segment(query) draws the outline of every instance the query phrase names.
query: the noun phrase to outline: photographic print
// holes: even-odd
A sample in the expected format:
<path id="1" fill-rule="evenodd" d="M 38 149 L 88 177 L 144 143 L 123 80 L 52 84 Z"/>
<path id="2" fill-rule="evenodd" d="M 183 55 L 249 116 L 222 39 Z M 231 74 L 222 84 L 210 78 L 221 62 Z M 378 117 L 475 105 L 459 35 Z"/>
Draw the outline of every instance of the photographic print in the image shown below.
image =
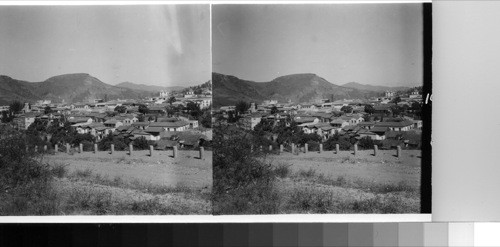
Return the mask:
<path id="1" fill-rule="evenodd" d="M 198 5 L 184 5 L 37 6 L 0 6 L 0 215 L 142 215 L 211 214 L 212 160 L 210 23 L 210 4 Z"/>
<path id="2" fill-rule="evenodd" d="M 423 132 L 430 131 L 430 124 L 425 122 L 424 85 L 424 32 L 423 3 L 398 3 L 392 4 L 234 5 L 212 5 L 212 21 L 213 71 L 214 165 L 213 209 L 215 215 L 254 214 L 410 214 L 429 213 L 422 209 L 422 188 L 430 188 L 430 177 L 423 177 L 422 168 L 430 169 L 430 153 L 421 151 L 430 145 Z M 426 194 L 425 200 L 430 200 L 430 194 Z"/>

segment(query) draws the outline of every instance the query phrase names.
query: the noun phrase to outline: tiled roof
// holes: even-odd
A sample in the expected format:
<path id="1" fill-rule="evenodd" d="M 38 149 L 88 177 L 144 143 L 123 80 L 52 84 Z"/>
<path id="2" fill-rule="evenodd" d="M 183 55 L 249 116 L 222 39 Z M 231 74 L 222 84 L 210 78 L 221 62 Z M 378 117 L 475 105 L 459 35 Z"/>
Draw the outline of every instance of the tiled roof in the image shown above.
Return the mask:
<path id="1" fill-rule="evenodd" d="M 143 131 L 150 133 L 163 132 L 166 130 L 162 127 L 150 127 L 152 126 L 149 127 L 145 130 Z"/>
<path id="2" fill-rule="evenodd" d="M 173 128 L 185 126 L 189 125 L 189 124 L 183 121 L 178 121 L 176 122 L 156 122 L 150 123 L 149 128 L 154 127 L 169 127 Z"/>
<path id="3" fill-rule="evenodd" d="M 413 123 L 412 121 L 406 120 L 407 121 L 395 122 L 378 122 L 374 125 L 377 127 L 377 126 L 382 127 L 404 127 L 412 125 Z"/>

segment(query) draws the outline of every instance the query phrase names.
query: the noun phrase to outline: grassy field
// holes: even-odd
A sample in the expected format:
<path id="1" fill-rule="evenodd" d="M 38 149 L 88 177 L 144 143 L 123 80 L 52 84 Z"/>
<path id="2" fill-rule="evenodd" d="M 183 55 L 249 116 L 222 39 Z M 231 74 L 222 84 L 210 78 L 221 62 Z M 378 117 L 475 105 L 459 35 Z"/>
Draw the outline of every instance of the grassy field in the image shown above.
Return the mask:
<path id="1" fill-rule="evenodd" d="M 320 153 L 316 152 L 302 153 L 298 155 L 287 153 L 278 156 L 272 155 L 264 158 L 264 162 L 272 164 L 277 178 L 274 188 L 279 202 L 277 202 L 277 213 L 419 213 L 420 207 L 420 198 L 421 154 L 419 150 L 404 150 L 400 158 L 395 157 L 395 150 L 379 150 L 377 156 L 373 157 L 373 151 L 359 151 L 355 157 L 351 151 L 341 151 L 338 155 L 331 151 Z"/>
<path id="2" fill-rule="evenodd" d="M 198 151 L 179 151 L 179 156 L 174 159 L 171 151 L 156 151 L 153 156 L 149 158 L 149 151 L 135 151 L 131 157 L 127 152 L 123 151 L 112 154 L 100 151 L 97 155 L 91 152 L 77 153 L 72 155 L 63 153 L 43 156 L 43 162 L 51 166 L 56 178 L 53 182 L 54 194 L 57 195 L 56 210 L 53 214 L 74 215 L 98 215 L 105 214 L 110 215 L 133 214 L 211 214 L 210 194 L 212 185 L 212 151 L 205 151 L 205 159 L 199 160 Z"/>

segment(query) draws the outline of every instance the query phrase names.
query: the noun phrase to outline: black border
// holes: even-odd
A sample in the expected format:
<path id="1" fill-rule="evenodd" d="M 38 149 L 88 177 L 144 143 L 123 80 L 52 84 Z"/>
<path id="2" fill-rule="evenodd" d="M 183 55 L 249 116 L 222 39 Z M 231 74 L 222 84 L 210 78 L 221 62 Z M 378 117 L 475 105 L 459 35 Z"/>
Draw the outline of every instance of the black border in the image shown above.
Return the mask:
<path id="1" fill-rule="evenodd" d="M 432 94 L 432 3 L 423 3 L 423 91 L 424 103 L 422 107 L 422 120 L 423 124 L 422 137 L 422 147 L 421 170 L 421 213 L 426 214 L 430 214 L 432 211 L 432 147 L 431 143 L 432 129 L 432 102 L 430 98 Z"/>

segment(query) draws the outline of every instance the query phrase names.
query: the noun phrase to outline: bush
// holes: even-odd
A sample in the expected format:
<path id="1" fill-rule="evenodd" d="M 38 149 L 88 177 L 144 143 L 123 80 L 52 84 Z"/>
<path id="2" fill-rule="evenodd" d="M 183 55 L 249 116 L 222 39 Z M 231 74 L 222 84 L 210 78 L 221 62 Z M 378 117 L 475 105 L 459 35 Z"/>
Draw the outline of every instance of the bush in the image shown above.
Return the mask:
<path id="1" fill-rule="evenodd" d="M 377 145 L 379 147 L 381 147 L 381 142 L 377 140 L 373 140 L 369 137 L 363 137 L 358 141 L 358 145 L 360 149 L 373 149 L 374 147 L 374 145 Z"/>
<path id="2" fill-rule="evenodd" d="M 245 131 L 227 126 L 219 126 L 214 129 L 214 140 L 213 177 L 212 203 L 214 214 L 234 214 L 257 213 L 267 214 L 276 213 L 279 202 L 279 198 L 274 188 L 275 174 L 273 169 L 270 164 L 263 163 L 259 158 L 260 152 L 251 152 L 251 138 Z"/>
<path id="3" fill-rule="evenodd" d="M 88 152 L 94 151 L 94 143 L 86 140 L 84 141 L 81 142 L 81 143 L 83 147 L 83 151 Z"/>
<path id="4" fill-rule="evenodd" d="M 20 133 L 16 133 L 7 137 L 0 139 L 0 199 L 0 215 L 49 215 L 57 213 L 57 207 L 58 203 L 57 196 L 51 185 L 53 179 L 51 170 L 49 166 L 40 162 L 37 156 L 32 152 L 26 152 L 24 136 Z"/>
<path id="5" fill-rule="evenodd" d="M 319 142 L 313 141 L 309 141 L 307 142 L 308 146 L 308 151 L 319 151 Z"/>
<path id="6" fill-rule="evenodd" d="M 277 165 L 273 170 L 274 174 L 278 177 L 283 178 L 287 177 L 291 172 L 290 168 L 288 168 L 292 165 L 282 164 L 284 163 Z"/>
<path id="7" fill-rule="evenodd" d="M 133 142 L 134 149 L 139 150 L 147 150 L 149 149 L 149 145 L 151 145 L 151 143 L 143 137 L 142 137 L 135 139 Z"/>
<path id="8" fill-rule="evenodd" d="M 335 150 L 335 148 L 336 144 L 340 144 L 339 145 L 340 150 L 349 150 L 352 148 L 352 144 L 349 137 L 345 136 L 341 136 L 337 134 L 336 134 L 325 141 L 324 146 L 325 150 Z"/>

